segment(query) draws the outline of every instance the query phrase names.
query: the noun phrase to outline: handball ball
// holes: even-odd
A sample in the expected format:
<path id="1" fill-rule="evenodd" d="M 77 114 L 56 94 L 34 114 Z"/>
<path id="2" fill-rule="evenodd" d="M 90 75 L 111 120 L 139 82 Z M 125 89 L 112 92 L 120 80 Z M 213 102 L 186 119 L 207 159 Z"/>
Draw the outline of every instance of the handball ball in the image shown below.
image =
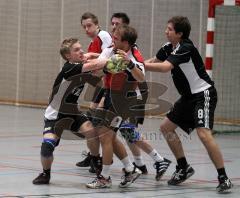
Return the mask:
<path id="1" fill-rule="evenodd" d="M 117 54 L 115 55 L 114 55 L 108 60 L 106 68 L 107 68 L 108 72 L 113 73 L 118 73 L 124 71 L 122 70 L 126 70 L 127 66 L 125 62 L 124 62 L 122 57 L 121 57 Z"/>

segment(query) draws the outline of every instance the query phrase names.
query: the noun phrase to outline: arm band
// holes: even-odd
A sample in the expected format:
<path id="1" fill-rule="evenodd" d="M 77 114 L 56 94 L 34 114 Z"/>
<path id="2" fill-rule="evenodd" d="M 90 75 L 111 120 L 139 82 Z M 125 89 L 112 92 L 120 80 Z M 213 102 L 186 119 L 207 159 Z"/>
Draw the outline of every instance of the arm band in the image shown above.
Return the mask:
<path id="1" fill-rule="evenodd" d="M 127 66 L 128 69 L 132 70 L 135 66 L 135 64 L 130 60 L 129 64 Z"/>

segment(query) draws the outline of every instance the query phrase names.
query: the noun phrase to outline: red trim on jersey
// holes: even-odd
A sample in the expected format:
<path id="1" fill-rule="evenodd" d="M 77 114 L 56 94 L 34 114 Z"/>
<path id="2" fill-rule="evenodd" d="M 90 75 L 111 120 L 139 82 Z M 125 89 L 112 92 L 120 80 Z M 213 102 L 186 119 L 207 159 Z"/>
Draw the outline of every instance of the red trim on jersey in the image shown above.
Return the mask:
<path id="1" fill-rule="evenodd" d="M 143 63 L 144 61 L 144 59 L 139 50 L 135 47 L 132 48 L 132 53 L 135 58 L 137 62 L 139 62 Z"/>
<path id="2" fill-rule="evenodd" d="M 103 78 L 104 82 L 104 88 L 109 89 L 110 89 L 111 80 L 112 78 L 112 74 L 110 73 L 106 73 L 108 74 L 105 74 Z"/>
<path id="3" fill-rule="evenodd" d="M 123 87 L 125 83 L 127 74 L 125 73 L 119 73 L 115 74 L 107 73 L 104 77 L 104 87 L 107 89 L 117 90 L 121 90 Z M 138 62 L 139 62 L 143 63 L 144 61 L 143 57 L 140 52 L 136 47 L 132 47 L 131 50 L 131 52 L 133 56 L 136 60 Z"/>
<path id="4" fill-rule="evenodd" d="M 113 90 L 117 91 L 117 90 L 119 91 L 123 89 L 124 83 L 125 85 L 128 78 L 127 74 L 124 72 L 120 72 L 122 73 L 112 74 L 111 77 L 110 89 Z"/>
<path id="5" fill-rule="evenodd" d="M 102 51 L 101 47 L 102 45 L 102 41 L 99 36 L 98 36 L 94 38 L 90 44 L 88 48 L 88 52 L 101 53 Z"/>

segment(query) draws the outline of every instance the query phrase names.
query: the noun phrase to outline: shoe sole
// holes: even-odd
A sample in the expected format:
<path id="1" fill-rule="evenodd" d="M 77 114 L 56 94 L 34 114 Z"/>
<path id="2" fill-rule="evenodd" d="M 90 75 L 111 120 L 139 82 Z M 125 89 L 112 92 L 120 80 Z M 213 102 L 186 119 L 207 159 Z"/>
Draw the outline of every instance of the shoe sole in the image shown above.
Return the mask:
<path id="1" fill-rule="evenodd" d="M 46 183 L 37 183 L 31 182 L 35 185 L 48 185 L 49 183 L 50 182 Z"/>
<path id="2" fill-rule="evenodd" d="M 87 188 L 94 189 L 98 189 L 111 188 L 112 186 L 113 185 L 105 186 L 93 187 L 86 185 Z"/>
<path id="3" fill-rule="evenodd" d="M 86 166 L 83 166 L 76 164 L 77 167 L 85 168 L 90 167 L 90 165 Z"/>

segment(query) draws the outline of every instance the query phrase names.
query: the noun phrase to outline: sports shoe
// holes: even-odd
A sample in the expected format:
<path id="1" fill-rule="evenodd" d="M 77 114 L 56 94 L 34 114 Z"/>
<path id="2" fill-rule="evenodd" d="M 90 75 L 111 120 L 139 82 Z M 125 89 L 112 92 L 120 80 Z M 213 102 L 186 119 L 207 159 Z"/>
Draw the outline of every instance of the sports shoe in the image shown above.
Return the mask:
<path id="1" fill-rule="evenodd" d="M 155 179 L 158 181 L 159 181 L 168 168 L 171 162 L 171 161 L 165 158 L 164 159 L 164 160 L 159 162 L 155 162 L 154 165 L 153 165 L 156 170 L 156 175 Z"/>
<path id="2" fill-rule="evenodd" d="M 32 182 L 33 184 L 38 185 L 45 184 L 49 184 L 50 178 L 50 174 L 42 173 L 40 173 L 38 177 L 35 178 Z"/>
<path id="3" fill-rule="evenodd" d="M 224 175 L 220 175 L 222 176 L 218 176 L 219 184 L 216 189 L 219 193 L 227 192 L 227 191 L 233 187 L 233 185 L 228 177 Z"/>
<path id="4" fill-rule="evenodd" d="M 89 151 L 88 154 L 86 151 L 82 153 L 82 157 L 83 156 L 86 158 L 84 160 L 76 163 L 76 166 L 81 167 L 89 167 L 90 166 L 90 162 L 92 157 Z"/>
<path id="5" fill-rule="evenodd" d="M 173 174 L 171 178 L 168 182 L 169 185 L 177 185 L 183 182 L 194 174 L 195 171 L 194 170 L 190 165 L 186 165 L 188 166 L 184 169 L 180 168 L 177 166 L 176 165 L 176 170 Z"/>
<path id="6" fill-rule="evenodd" d="M 92 158 L 90 162 L 90 167 L 89 172 L 92 173 L 96 173 L 97 175 L 101 175 L 100 174 L 102 170 L 102 157 L 98 156 L 92 156 Z"/>
<path id="7" fill-rule="evenodd" d="M 136 162 L 133 162 L 134 168 L 134 172 L 137 167 L 140 171 L 141 169 L 141 171 L 143 175 L 147 175 L 148 173 L 148 171 L 146 165 L 140 166 L 138 166 L 134 163 Z M 125 174 L 126 171 L 125 168 L 122 168 L 122 170 Z"/>
<path id="8" fill-rule="evenodd" d="M 101 175 L 97 176 L 92 182 L 86 184 L 86 187 L 93 189 L 106 188 L 110 188 L 112 186 L 112 182 L 110 177 L 107 179 Z"/>
<path id="9" fill-rule="evenodd" d="M 124 174 L 122 178 L 123 178 L 123 179 L 121 183 L 119 185 L 120 188 L 125 188 L 129 186 L 142 174 L 140 170 L 138 168 L 134 168 L 133 171 L 129 172 L 125 172 L 125 176 Z"/>

